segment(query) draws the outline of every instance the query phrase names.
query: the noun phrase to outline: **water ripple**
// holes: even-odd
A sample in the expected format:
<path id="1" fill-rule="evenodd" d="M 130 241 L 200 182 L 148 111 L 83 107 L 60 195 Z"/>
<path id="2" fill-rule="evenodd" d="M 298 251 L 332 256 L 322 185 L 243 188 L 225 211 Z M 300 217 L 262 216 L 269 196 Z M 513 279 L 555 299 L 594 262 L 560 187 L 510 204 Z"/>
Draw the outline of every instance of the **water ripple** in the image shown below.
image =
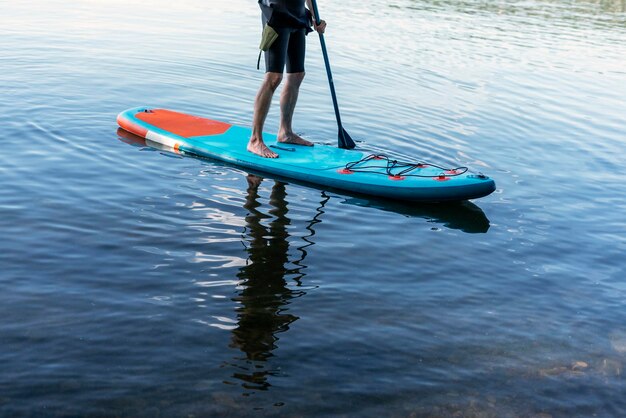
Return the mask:
<path id="1" fill-rule="evenodd" d="M 497 179 L 498 190 L 485 200 L 449 205 L 418 205 L 374 199 L 260 176 L 225 164 L 183 156 L 115 129 L 115 115 L 122 110 L 137 105 L 163 106 L 249 126 L 261 72 L 255 68 L 260 27 L 257 6 L 237 0 L 216 7 L 196 0 L 143 2 L 53 1 L 3 3 L 0 45 L 0 116 L 3 144 L 0 154 L 0 282 L 3 286 L 0 415 L 246 416 L 252 412 L 271 415 L 456 416 L 620 416 L 624 410 L 624 349 L 622 255 L 626 249 L 623 182 L 626 79 L 626 11 L 622 0 L 457 1 L 395 0 L 328 2 L 319 5 L 329 25 L 326 38 L 345 127 L 364 149 L 447 165 L 467 165 Z M 319 45 L 314 34 L 308 37 L 307 73 L 293 124 L 300 133 L 317 142 L 336 143 L 336 124 Z M 278 130 L 279 108 L 276 102 L 268 114 L 267 131 Z"/>

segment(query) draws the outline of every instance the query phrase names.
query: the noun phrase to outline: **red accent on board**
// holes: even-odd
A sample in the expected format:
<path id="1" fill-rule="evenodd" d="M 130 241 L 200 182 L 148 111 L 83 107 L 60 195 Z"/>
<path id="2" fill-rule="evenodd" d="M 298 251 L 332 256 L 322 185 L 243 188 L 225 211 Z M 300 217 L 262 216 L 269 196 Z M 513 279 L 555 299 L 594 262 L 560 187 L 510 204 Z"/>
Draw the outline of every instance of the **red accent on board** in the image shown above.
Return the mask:
<path id="1" fill-rule="evenodd" d="M 442 174 L 443 175 L 438 175 L 440 176 L 433 178 L 437 181 L 446 181 L 451 179 L 450 177 L 446 177 L 446 176 Z"/>
<path id="2" fill-rule="evenodd" d="M 403 176 L 395 175 L 392 175 L 388 176 L 390 180 L 399 181 L 403 180 L 406 178 Z"/>
<path id="3" fill-rule="evenodd" d="M 180 146 L 180 144 L 179 143 L 175 143 L 174 148 L 174 149 L 176 152 L 180 152 L 179 148 Z"/>
<path id="4" fill-rule="evenodd" d="M 147 134 L 148 130 L 122 117 L 118 114 L 117 121 L 119 126 L 125 130 L 140 137 L 145 138 Z"/>
<path id="5" fill-rule="evenodd" d="M 376 155 L 377 156 L 375 156 L 371 159 L 377 160 L 381 160 L 385 159 L 384 157 Z"/>
<path id="6" fill-rule="evenodd" d="M 448 174 L 457 174 L 457 171 L 454 169 L 450 169 L 452 170 L 446 170 L 445 173 Z"/>
<path id="7" fill-rule="evenodd" d="M 224 134 L 232 125 L 227 123 L 212 120 L 200 117 L 168 110 L 164 109 L 153 109 L 149 112 L 138 112 L 135 117 L 156 127 L 185 138 L 197 136 L 214 135 Z"/>
<path id="8" fill-rule="evenodd" d="M 415 166 L 418 168 L 424 168 L 428 167 L 428 164 L 419 163 Z"/>
<path id="9" fill-rule="evenodd" d="M 343 174 L 352 174 L 355 172 L 353 171 L 345 168 L 343 169 L 337 170 L 338 173 Z"/>

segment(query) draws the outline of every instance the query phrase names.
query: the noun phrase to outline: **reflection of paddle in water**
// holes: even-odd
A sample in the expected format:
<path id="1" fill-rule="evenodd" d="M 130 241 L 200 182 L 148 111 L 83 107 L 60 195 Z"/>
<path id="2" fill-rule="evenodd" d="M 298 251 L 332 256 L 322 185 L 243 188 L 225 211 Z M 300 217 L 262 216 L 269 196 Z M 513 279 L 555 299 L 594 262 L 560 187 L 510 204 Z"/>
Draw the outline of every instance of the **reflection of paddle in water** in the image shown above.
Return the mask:
<path id="1" fill-rule="evenodd" d="M 299 318 L 291 313 L 289 307 L 291 300 L 305 294 L 304 290 L 291 290 L 285 277 L 290 275 L 295 285 L 299 287 L 303 273 L 306 248 L 314 243 L 310 239 L 314 234 L 313 225 L 321 221 L 317 218 L 323 213 L 322 209 L 328 198 L 322 201 L 317 214 L 308 224 L 309 236 L 304 238 L 305 244 L 298 248 L 301 254 L 300 259 L 294 262 L 295 268 L 289 268 L 289 234 L 286 227 L 292 223 L 287 216 L 288 211 L 285 184 L 277 181 L 272 188 L 269 202 L 272 207 L 267 215 L 260 211 L 258 188 L 262 181 L 260 177 L 253 175 L 247 175 L 248 185 L 246 201 L 244 206 L 247 210 L 245 240 L 247 244 L 248 259 L 246 266 L 242 267 L 237 275 L 242 281 L 243 290 L 232 300 L 238 303 L 237 312 L 238 327 L 233 330 L 232 345 L 245 353 L 245 365 L 238 364 L 240 370 L 232 376 L 244 381 L 243 386 L 250 389 L 267 389 L 270 385 L 267 380 L 267 375 L 275 375 L 276 371 L 270 369 L 264 363 L 270 358 L 278 340 L 277 334 L 288 331 L 289 325 Z"/>

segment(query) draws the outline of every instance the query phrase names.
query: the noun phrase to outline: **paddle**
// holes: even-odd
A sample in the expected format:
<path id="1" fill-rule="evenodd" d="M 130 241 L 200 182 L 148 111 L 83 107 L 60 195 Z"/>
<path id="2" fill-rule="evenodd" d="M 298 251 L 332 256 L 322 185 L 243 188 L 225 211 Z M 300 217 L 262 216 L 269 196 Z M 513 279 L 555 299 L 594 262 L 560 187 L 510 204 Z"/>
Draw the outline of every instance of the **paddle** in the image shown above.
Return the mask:
<path id="1" fill-rule="evenodd" d="M 338 147 L 345 149 L 353 149 L 356 145 L 352 139 L 342 126 L 332 75 L 327 51 L 324 37 L 322 33 L 319 33 L 320 41 L 322 50 L 332 98 L 338 126 Z M 316 25 L 319 25 L 321 21 L 318 10 L 316 0 L 311 0 L 316 21 Z"/>

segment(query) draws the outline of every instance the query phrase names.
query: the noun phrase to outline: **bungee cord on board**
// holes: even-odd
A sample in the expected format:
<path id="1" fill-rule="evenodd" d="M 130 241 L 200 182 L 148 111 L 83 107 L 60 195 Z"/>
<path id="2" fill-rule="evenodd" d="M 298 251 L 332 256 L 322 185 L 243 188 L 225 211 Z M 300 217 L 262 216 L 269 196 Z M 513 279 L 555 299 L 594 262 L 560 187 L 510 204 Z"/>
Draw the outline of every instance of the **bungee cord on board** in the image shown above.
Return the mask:
<path id="1" fill-rule="evenodd" d="M 442 176 L 453 177 L 463 174 L 468 171 L 467 167 L 446 168 L 430 163 L 419 163 L 404 162 L 392 159 L 383 154 L 371 154 L 359 160 L 347 163 L 344 169 L 345 173 L 360 172 L 368 172 L 376 174 L 382 174 L 397 178 L 402 177 L 417 177 L 434 178 Z M 413 171 L 426 168 L 431 167 L 442 170 L 437 174 L 422 174 L 412 173 Z M 373 160 L 380 161 L 385 161 L 384 165 L 366 165 L 366 163 Z"/>

